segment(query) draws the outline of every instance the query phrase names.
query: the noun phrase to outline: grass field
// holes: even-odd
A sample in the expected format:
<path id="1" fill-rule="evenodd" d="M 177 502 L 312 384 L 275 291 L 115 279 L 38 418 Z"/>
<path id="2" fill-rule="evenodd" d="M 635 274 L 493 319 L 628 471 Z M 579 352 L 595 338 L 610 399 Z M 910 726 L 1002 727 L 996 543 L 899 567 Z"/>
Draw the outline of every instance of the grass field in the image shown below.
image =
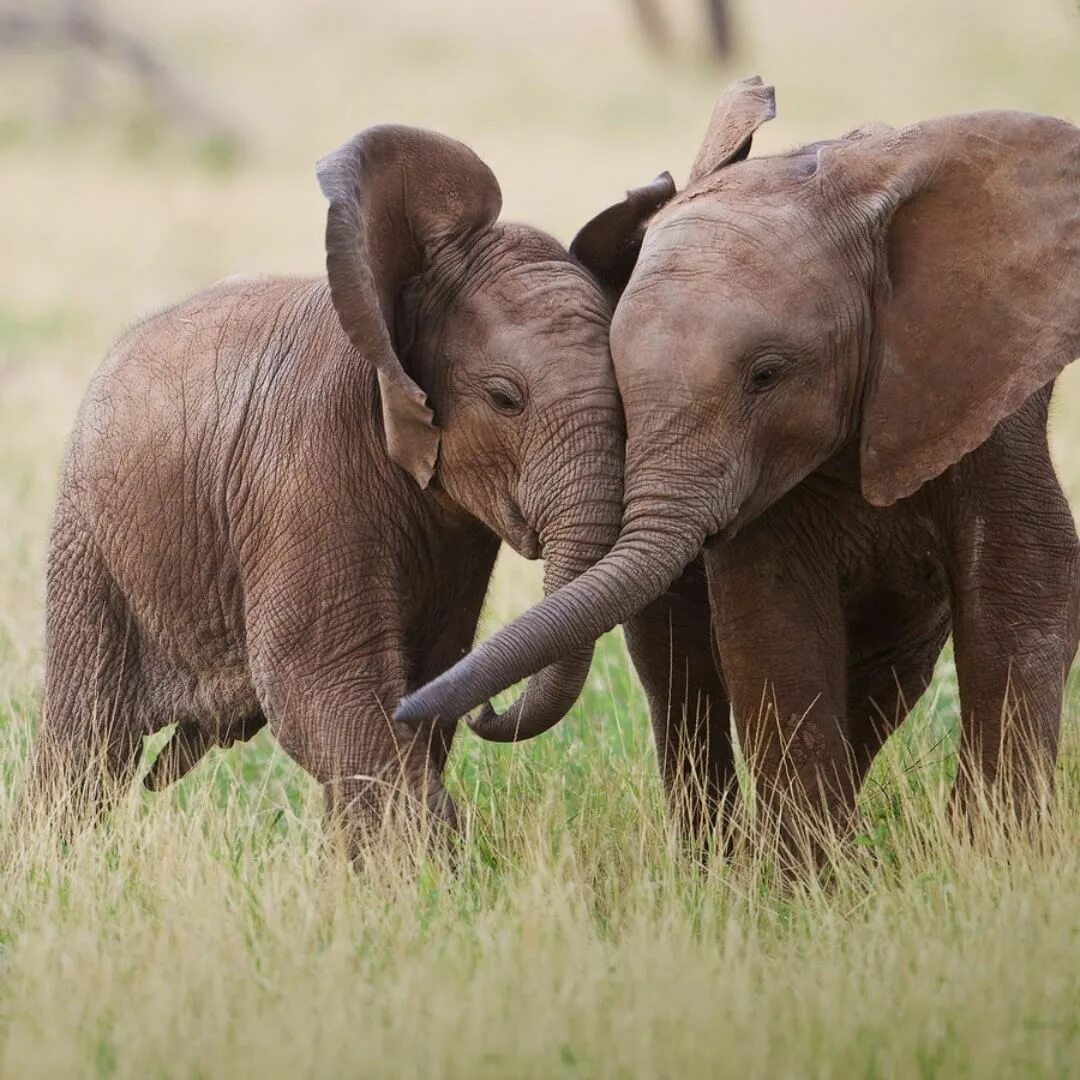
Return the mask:
<path id="1" fill-rule="evenodd" d="M 460 738 L 449 781 L 466 821 L 456 874 L 391 851 L 378 873 L 351 874 L 324 844 L 315 787 L 266 737 L 210 759 L 162 796 L 139 792 L 61 856 L 45 842 L 8 843 L 7 825 L 39 699 L 42 667 L 43 559 L 58 461 L 83 385 L 110 341 L 139 315 L 230 272 L 320 272 L 323 208 L 311 164 L 361 126 L 387 118 L 436 127 L 471 143 L 500 175 L 508 215 L 544 225 L 565 240 L 595 210 L 665 167 L 684 178 L 718 88 L 735 76 L 758 71 L 778 86 L 779 120 L 763 129 L 757 145 L 771 150 L 879 119 L 895 123 L 983 106 L 1014 106 L 1080 119 L 1080 13 L 1071 0 L 993 6 L 976 0 L 736 4 L 742 53 L 729 72 L 706 63 L 691 0 L 669 3 L 681 39 L 679 56 L 657 63 L 642 52 L 623 1 L 430 0 L 156 4 L 117 0 L 107 7 L 160 44 L 182 75 L 244 131 L 239 147 L 182 137 L 162 127 L 124 80 L 102 71 L 84 113 L 64 125 L 54 118 L 59 57 L 0 55 L 0 825 L 0 1077 L 50 1076 L 1053 1076 L 1080 1076 L 1080 679 L 1074 678 L 1067 705 L 1056 814 L 1036 842 L 1022 844 L 990 831 L 968 844 L 948 829 L 944 810 L 958 707 L 949 660 L 868 784 L 857 843 L 835 854 L 828 883 L 782 888 L 748 855 L 699 875 L 681 863 L 666 832 L 643 700 L 616 634 L 602 642 L 587 690 L 568 722 L 535 744 L 507 749 Z M 1066 489 L 1080 506 L 1080 363 L 1059 382 L 1052 447 Z M 489 629 L 537 594 L 537 568 L 504 558 L 488 606 Z"/>

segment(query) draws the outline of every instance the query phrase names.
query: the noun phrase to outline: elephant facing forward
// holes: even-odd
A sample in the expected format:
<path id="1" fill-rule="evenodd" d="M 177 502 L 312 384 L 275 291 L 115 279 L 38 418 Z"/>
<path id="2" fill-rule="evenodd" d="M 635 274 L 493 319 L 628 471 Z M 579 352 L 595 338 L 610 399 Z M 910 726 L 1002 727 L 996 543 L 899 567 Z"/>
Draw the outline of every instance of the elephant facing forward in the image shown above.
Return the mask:
<path id="1" fill-rule="evenodd" d="M 63 469 L 48 568 L 46 685 L 43 718 L 32 749 L 24 804 L 91 808 L 133 776 L 143 736 L 175 721 L 178 729 L 146 780 L 155 789 L 192 768 L 210 747 L 248 738 L 266 723 L 286 750 L 326 788 L 329 811 L 346 814 L 359 837 L 381 823 L 390 795 L 403 790 L 448 822 L 455 812 L 440 780 L 452 733 L 397 725 L 389 713 L 403 694 L 436 676 L 469 649 L 501 537 L 527 558 L 544 557 L 547 590 L 564 585 L 604 553 L 617 536 L 622 510 L 623 424 L 608 347 L 609 303 L 592 277 L 551 238 L 535 229 L 497 221 L 502 197 L 492 172 L 464 145 L 425 131 L 384 125 L 366 130 L 319 164 L 319 180 L 330 204 L 326 236 L 328 280 L 253 280 L 222 283 L 139 325 L 122 340 L 93 379 L 79 415 Z M 550 724 L 574 703 L 588 669 L 592 643 L 584 643 L 536 677 L 509 721 Z"/>
<path id="2" fill-rule="evenodd" d="M 772 91 L 755 78 L 735 85 L 720 101 L 684 191 L 666 173 L 586 225 L 571 247 L 620 297 L 612 325 L 612 354 L 627 425 L 625 518 L 620 538 L 606 558 L 402 704 L 399 719 L 452 718 L 624 620 L 628 641 L 650 699 L 669 791 L 685 803 L 685 777 L 696 776 L 707 797 L 690 801 L 690 824 L 704 828 L 727 806 L 735 775 L 727 721 L 729 701 L 765 807 L 793 805 L 843 829 L 872 758 L 925 688 L 948 633 L 953 632 L 963 714 L 957 803 L 970 805 L 973 785 L 986 783 L 1023 816 L 1035 806 L 1056 758 L 1063 687 L 1080 631 L 1080 554 L 1074 522 L 1048 455 L 1045 421 L 1055 376 L 1080 353 L 1080 130 L 1064 121 L 1010 111 L 951 116 L 899 130 L 874 127 L 773 157 L 749 158 L 753 130 L 775 113 Z M 536 734 L 542 725 L 511 729 L 485 716 L 476 727 L 497 739 Z"/>

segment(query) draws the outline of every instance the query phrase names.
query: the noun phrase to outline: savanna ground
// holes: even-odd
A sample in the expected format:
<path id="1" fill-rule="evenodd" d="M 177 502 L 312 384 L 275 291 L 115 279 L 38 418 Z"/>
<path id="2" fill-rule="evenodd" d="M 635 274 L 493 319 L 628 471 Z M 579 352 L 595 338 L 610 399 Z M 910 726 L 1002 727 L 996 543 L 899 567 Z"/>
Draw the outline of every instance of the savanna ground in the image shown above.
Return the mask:
<path id="1" fill-rule="evenodd" d="M 904 1076 L 1064 1076 L 1080 1074 L 1080 686 L 1074 678 L 1066 713 L 1056 815 L 1036 843 L 1018 844 L 990 830 L 971 845 L 950 832 L 944 811 L 957 719 L 956 679 L 949 660 L 868 784 L 858 843 L 836 855 L 827 881 L 782 889 L 749 857 L 701 875 L 681 864 L 666 832 L 644 705 L 617 634 L 602 642 L 587 691 L 567 723 L 535 744 L 507 749 L 460 737 L 448 780 L 467 822 L 456 871 L 392 856 L 379 874 L 353 875 L 325 848 L 315 787 L 265 736 L 210 760 L 163 796 L 135 793 L 108 821 L 59 854 L 45 842 L 8 843 L 0 885 L 0 1075 Z M 900 123 L 944 112 L 1003 105 L 1080 118 L 1080 14 L 1071 0 L 995 5 L 980 0 L 738 4 L 739 58 L 725 73 L 705 63 L 692 3 L 670 2 L 682 39 L 678 58 L 656 63 L 640 47 L 623 1 L 430 0 L 151 4 L 117 0 L 108 8 L 148 34 L 245 134 L 243 147 L 181 138 L 160 125 L 123 80 L 103 73 L 84 113 L 65 126 L 55 122 L 56 57 L 0 58 L 0 816 L 6 827 L 39 703 L 42 666 L 43 559 L 58 461 L 84 382 L 109 343 L 138 315 L 226 274 L 245 271 L 321 272 L 323 207 L 311 163 L 359 127 L 386 118 L 432 126 L 469 141 L 500 175 L 508 214 L 544 225 L 566 241 L 592 212 L 665 167 L 684 177 L 718 89 L 734 76 L 758 71 L 778 86 L 779 119 L 759 133 L 759 152 L 834 133 L 871 119 Z M 1080 501 L 1080 364 L 1060 381 L 1051 435 L 1057 463 L 1070 497 Z M 508 557 L 502 561 L 486 618 L 489 629 L 537 595 L 536 569 Z"/>

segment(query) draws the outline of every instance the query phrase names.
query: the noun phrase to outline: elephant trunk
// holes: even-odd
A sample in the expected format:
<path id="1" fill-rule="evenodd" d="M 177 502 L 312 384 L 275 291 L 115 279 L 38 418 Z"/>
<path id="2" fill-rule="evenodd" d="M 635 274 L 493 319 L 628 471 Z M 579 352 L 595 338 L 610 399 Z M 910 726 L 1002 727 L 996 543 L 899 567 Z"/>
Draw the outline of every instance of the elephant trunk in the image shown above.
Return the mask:
<path id="1" fill-rule="evenodd" d="M 469 722 L 472 730 L 487 741 L 512 742 L 527 740 L 545 732 L 557 724 L 574 704 L 581 692 L 590 669 L 593 647 L 591 642 L 531 676 L 522 694 L 502 714 L 486 701 L 477 716 Z M 597 560 L 584 554 L 545 552 L 544 594 L 550 597 L 585 572 Z"/>
<path id="2" fill-rule="evenodd" d="M 565 664 L 584 664 L 596 638 L 621 623 L 663 593 L 699 551 L 711 528 L 707 520 L 692 520 L 668 494 L 656 496 L 655 491 L 669 492 L 671 485 L 665 484 L 648 495 L 629 498 L 619 539 L 605 557 L 508 625 L 431 683 L 406 697 L 395 712 L 396 719 L 415 725 L 429 719 L 454 720 L 512 684 L 566 657 Z M 524 717 L 521 726 L 495 724 L 496 737 L 524 738 L 544 728 Z M 486 735 L 491 722 L 484 713 L 479 733 Z M 649 490 L 645 483 L 637 490 Z"/>
<path id="3" fill-rule="evenodd" d="M 613 428 L 608 416 L 588 414 L 590 421 L 583 433 L 572 435 L 581 441 L 561 474 L 548 475 L 546 484 L 535 480 L 529 485 L 532 492 L 554 487 L 562 496 L 534 512 L 540 526 L 545 567 L 544 595 L 551 596 L 575 580 L 609 551 L 619 535 L 623 500 L 623 471 L 622 446 L 605 434 Z M 487 702 L 469 726 L 487 741 L 508 742 L 530 739 L 552 728 L 565 716 L 580 695 L 590 669 L 594 643 L 587 642 L 530 677 L 521 695 L 501 715 Z"/>

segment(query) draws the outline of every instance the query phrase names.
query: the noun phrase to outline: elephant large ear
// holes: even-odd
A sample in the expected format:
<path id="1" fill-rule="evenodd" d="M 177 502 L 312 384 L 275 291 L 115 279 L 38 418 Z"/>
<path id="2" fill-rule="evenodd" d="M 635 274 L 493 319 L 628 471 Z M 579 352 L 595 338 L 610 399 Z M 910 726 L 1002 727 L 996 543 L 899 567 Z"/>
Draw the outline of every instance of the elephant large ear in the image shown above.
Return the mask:
<path id="1" fill-rule="evenodd" d="M 774 87 L 764 85 L 760 76 L 753 76 L 734 83 L 722 94 L 714 108 L 706 135 L 690 172 L 689 183 L 692 184 L 729 164 L 745 159 L 749 154 L 754 133 L 765 122 L 776 116 Z"/>
<path id="2" fill-rule="evenodd" d="M 910 494 L 983 442 L 997 425 L 1080 354 L 1080 129 L 1064 121 L 1014 112 L 989 112 L 941 119 L 823 149 L 818 168 L 851 184 L 870 224 L 882 270 L 873 335 L 874 368 L 870 373 L 861 427 L 861 479 L 863 494 L 874 504 L 885 505 Z"/>
<path id="3" fill-rule="evenodd" d="M 431 132 L 402 126 L 380 125 L 364 130 L 318 163 L 317 174 L 321 189 L 330 202 L 326 231 L 326 263 L 332 300 L 345 334 L 377 372 L 388 454 L 424 488 L 431 481 L 438 453 L 439 434 L 424 392 L 404 368 L 395 349 L 394 334 L 397 305 L 408 282 L 423 271 L 434 247 L 464 239 L 494 222 L 501 208 L 501 192 L 492 171 L 464 144 Z"/>
<path id="4" fill-rule="evenodd" d="M 673 177 L 665 171 L 648 184 L 628 191 L 625 199 L 607 208 L 582 227 L 571 243 L 570 251 L 601 283 L 613 301 L 621 295 L 634 269 L 649 219 L 676 194 Z"/>

